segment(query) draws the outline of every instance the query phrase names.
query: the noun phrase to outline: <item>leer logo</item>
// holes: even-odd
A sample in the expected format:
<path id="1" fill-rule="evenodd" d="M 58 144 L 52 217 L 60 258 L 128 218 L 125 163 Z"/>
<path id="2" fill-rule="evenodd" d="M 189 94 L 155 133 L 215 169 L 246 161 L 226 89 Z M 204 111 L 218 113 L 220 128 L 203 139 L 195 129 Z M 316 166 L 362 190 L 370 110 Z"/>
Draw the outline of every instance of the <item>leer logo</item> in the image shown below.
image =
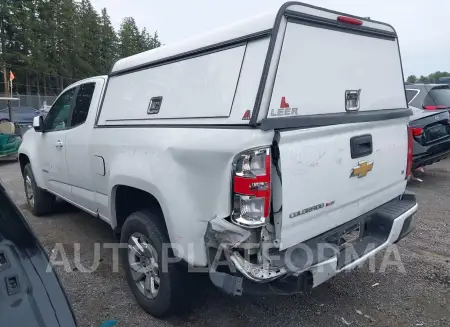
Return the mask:
<path id="1" fill-rule="evenodd" d="M 277 116 L 294 116 L 298 115 L 298 108 L 294 108 L 290 107 L 289 103 L 286 101 L 286 97 L 283 96 L 281 99 L 280 108 L 278 109 L 271 109 L 271 115 L 272 117 Z"/>
<path id="2" fill-rule="evenodd" d="M 242 120 L 250 120 L 251 116 L 251 112 L 250 110 L 246 110 L 242 118 Z"/>

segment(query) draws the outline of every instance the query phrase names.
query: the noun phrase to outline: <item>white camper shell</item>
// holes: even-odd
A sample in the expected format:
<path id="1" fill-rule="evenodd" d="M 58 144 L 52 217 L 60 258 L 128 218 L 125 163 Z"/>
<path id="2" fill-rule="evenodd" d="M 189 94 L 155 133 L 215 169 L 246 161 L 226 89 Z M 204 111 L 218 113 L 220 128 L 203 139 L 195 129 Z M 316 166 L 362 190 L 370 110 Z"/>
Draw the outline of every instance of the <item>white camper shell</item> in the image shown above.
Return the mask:
<path id="1" fill-rule="evenodd" d="M 119 60 L 111 70 L 96 127 L 224 128 L 228 129 L 254 128 L 266 131 L 279 131 L 273 136 L 280 152 L 280 164 L 284 180 L 281 192 L 273 194 L 273 202 L 279 201 L 283 208 L 277 230 L 280 249 L 285 249 L 326 231 L 379 206 L 388 198 L 392 198 L 403 192 L 406 182 L 404 177 L 407 155 L 406 117 L 411 114 L 406 102 L 401 61 L 397 37 L 394 28 L 387 24 L 298 3 L 286 3 L 281 9 L 172 46 L 166 46 Z M 362 147 L 368 147 L 368 162 L 374 162 L 377 167 L 365 183 L 348 178 L 350 168 L 358 164 L 357 158 L 366 155 L 352 154 L 347 156 L 350 150 L 350 138 L 369 135 L 368 139 L 354 140 Z M 289 219 L 289 214 L 328 201 L 340 204 L 304 218 Z"/>
<path id="2" fill-rule="evenodd" d="M 150 124 L 249 125 L 272 129 L 274 123 L 267 119 L 289 117 L 289 125 L 329 125 L 341 119 L 351 120 L 345 109 L 344 95 L 347 90 L 361 90 L 359 112 L 400 109 L 406 108 L 401 61 L 395 30 L 389 25 L 371 20 L 355 18 L 361 25 L 339 19 L 355 17 L 303 4 L 287 3 L 276 13 L 269 13 L 180 43 L 159 48 L 119 60 L 112 68 L 104 102 L 107 111 L 102 111 L 98 120 L 98 125 Z M 162 101 L 160 110 L 147 113 L 150 99 L 161 97 Z M 279 108 L 283 97 L 290 106 L 286 108 Z M 388 115 L 399 114 L 395 110 L 384 112 Z M 372 120 L 373 116 L 368 112 L 365 120 Z M 355 122 L 362 122 L 362 117 L 354 117 Z M 245 114 L 250 109 L 250 120 Z M 275 122 L 276 126 L 281 126 L 282 122 Z"/>

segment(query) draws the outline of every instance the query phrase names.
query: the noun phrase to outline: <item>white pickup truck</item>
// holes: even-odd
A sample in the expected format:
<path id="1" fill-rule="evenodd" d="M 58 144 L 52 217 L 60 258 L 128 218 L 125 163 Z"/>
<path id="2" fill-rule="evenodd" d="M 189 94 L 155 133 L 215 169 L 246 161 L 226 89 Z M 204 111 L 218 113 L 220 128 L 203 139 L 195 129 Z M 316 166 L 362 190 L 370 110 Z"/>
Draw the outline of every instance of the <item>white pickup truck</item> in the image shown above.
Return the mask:
<path id="1" fill-rule="evenodd" d="M 411 232 L 417 205 L 414 195 L 405 193 L 411 162 L 411 139 L 407 124 L 411 112 L 406 103 L 400 54 L 396 32 L 390 25 L 290 1 L 278 10 L 181 43 L 165 46 L 116 61 L 109 75 L 82 80 L 66 88 L 53 105 L 45 119 L 36 117 L 33 129 L 25 134 L 19 157 L 28 201 L 33 213 L 38 216 L 51 212 L 56 196 L 107 222 L 127 245 L 122 255 L 127 280 L 138 303 L 149 313 L 159 317 L 178 307 L 184 296 L 183 265 L 174 261 L 181 261 L 189 267 L 207 267 L 213 283 L 229 294 L 256 293 L 292 293 L 315 287 L 341 271 L 351 269 Z M 173 250 L 164 251 L 169 243 Z"/>

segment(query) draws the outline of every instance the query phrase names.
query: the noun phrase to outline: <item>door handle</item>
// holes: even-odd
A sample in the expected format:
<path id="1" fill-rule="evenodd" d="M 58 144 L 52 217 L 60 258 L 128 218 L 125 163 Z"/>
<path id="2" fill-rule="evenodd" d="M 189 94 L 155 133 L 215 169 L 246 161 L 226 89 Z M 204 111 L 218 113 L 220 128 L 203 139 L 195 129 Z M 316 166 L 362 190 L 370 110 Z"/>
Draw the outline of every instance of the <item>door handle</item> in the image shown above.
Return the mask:
<path id="1" fill-rule="evenodd" d="M 352 159 L 363 157 L 371 154 L 373 150 L 372 135 L 368 134 L 366 135 L 356 136 L 351 138 L 350 140 L 351 156 Z"/>
<path id="2" fill-rule="evenodd" d="M 55 142 L 57 143 L 54 145 L 58 148 L 62 148 L 63 146 L 63 142 L 59 140 Z"/>

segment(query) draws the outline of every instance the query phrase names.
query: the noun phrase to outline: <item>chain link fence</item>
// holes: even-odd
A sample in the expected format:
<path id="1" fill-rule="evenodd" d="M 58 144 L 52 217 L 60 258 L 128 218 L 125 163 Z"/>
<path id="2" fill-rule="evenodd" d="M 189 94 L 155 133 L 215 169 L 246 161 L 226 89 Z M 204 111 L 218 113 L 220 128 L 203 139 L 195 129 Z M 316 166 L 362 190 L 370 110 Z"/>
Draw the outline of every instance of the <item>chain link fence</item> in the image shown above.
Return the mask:
<path id="1" fill-rule="evenodd" d="M 12 94 L 12 97 L 18 100 L 11 101 L 12 107 L 27 107 L 35 109 L 42 109 L 47 111 L 56 99 L 58 97 L 53 96 L 29 95 Z M 0 110 L 6 108 L 7 108 L 7 100 L 0 99 L 0 106 Z M 4 95 L 2 93 L 0 96 L 0 98 Z"/>
<path id="2" fill-rule="evenodd" d="M 17 98 L 18 100 L 13 101 L 12 104 L 13 107 L 28 107 L 36 109 L 41 109 L 48 110 L 55 100 L 56 100 L 57 96 L 45 96 L 37 94 L 38 95 L 29 95 L 13 94 L 13 98 Z M 2 100 L 4 101 L 0 101 L 0 109 L 6 107 L 7 105 L 6 101 Z"/>

